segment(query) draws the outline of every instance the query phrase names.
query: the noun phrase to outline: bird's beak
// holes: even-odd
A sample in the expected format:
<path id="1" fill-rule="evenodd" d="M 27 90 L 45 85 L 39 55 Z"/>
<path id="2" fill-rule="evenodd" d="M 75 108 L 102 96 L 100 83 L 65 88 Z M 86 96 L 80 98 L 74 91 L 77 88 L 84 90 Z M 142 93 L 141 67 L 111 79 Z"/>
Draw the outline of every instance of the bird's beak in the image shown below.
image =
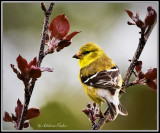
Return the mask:
<path id="1" fill-rule="evenodd" d="M 73 58 L 80 59 L 82 58 L 82 54 L 78 52 L 78 53 L 73 56 Z"/>

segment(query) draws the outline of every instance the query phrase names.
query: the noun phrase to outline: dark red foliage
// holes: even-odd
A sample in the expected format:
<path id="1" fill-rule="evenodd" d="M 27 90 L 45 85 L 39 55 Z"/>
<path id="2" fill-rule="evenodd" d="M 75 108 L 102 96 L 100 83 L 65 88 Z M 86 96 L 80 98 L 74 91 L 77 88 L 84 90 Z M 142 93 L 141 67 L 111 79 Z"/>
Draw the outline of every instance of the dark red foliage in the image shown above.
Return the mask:
<path id="1" fill-rule="evenodd" d="M 142 69 L 142 61 L 137 61 L 137 64 L 136 62 L 135 67 L 136 73 L 134 73 L 136 77 L 135 82 L 134 80 L 134 84 L 146 84 L 151 88 L 154 90 L 158 89 L 157 88 L 157 68 L 151 69 L 149 69 L 147 73 L 144 74 L 141 69 Z M 148 31 L 148 27 L 153 25 L 156 21 L 157 17 L 157 14 L 155 10 L 150 6 L 147 9 L 147 14 L 144 21 L 142 21 L 139 17 L 139 12 L 135 13 L 137 14 L 135 16 L 131 11 L 127 10 L 125 10 L 130 18 L 135 22 L 133 23 L 132 23 L 128 21 L 128 24 L 131 25 L 137 25 L 141 30 L 140 34 L 145 35 Z M 130 59 L 129 61 L 131 61 Z"/>
<path id="2" fill-rule="evenodd" d="M 152 68 L 154 69 L 148 69 L 148 71 L 145 75 L 145 79 L 153 80 L 157 79 L 157 68 Z"/>
<path id="3" fill-rule="evenodd" d="M 22 113 L 23 105 L 19 99 L 17 101 L 17 106 L 15 108 L 15 115 L 11 113 L 12 116 L 9 115 L 7 111 L 6 113 L 5 111 L 3 119 L 5 122 L 14 122 L 15 126 L 13 127 L 18 128 L 18 126 Z M 40 115 L 40 110 L 36 108 L 31 108 L 27 110 L 25 121 L 36 117 Z M 27 128 L 29 126 L 29 122 L 25 122 L 23 126 L 25 128 Z"/>
<path id="4" fill-rule="evenodd" d="M 29 122 L 25 122 L 23 125 L 24 129 L 25 128 L 29 127 Z"/>
<path id="5" fill-rule="evenodd" d="M 35 79 L 40 77 L 41 75 L 41 71 L 39 67 L 37 67 L 37 62 L 38 64 L 36 57 L 28 64 L 26 60 L 27 59 L 25 59 L 20 55 L 19 55 L 16 60 L 17 60 L 17 65 L 20 71 L 20 72 L 15 68 L 13 64 L 11 64 L 11 67 L 15 73 L 16 73 L 18 78 L 23 81 L 25 85 L 29 82 L 30 78 L 34 78 Z"/>
<path id="6" fill-rule="evenodd" d="M 89 110 L 87 109 L 83 109 L 82 112 L 83 112 L 87 115 L 89 115 Z"/>
<path id="7" fill-rule="evenodd" d="M 39 78 L 41 75 L 41 70 L 37 67 L 36 66 L 38 62 L 37 61 L 36 57 L 28 64 L 26 60 L 27 59 L 24 59 L 20 54 L 17 58 L 18 69 L 19 68 L 21 72 L 21 73 L 24 77 L 28 79 L 29 78 Z"/>
<path id="8" fill-rule="evenodd" d="M 11 112 L 13 121 L 17 121 L 17 117 L 13 114 Z"/>
<path id="9" fill-rule="evenodd" d="M 145 75 L 146 83 L 148 86 L 154 90 L 157 90 L 157 68 L 152 68 L 154 69 L 148 69 L 148 71 Z"/>
<path id="10" fill-rule="evenodd" d="M 20 55 L 19 55 L 16 60 L 17 60 L 17 65 L 22 74 L 26 75 L 29 68 L 28 64 L 26 60 L 27 59 L 25 59 Z"/>
<path id="11" fill-rule="evenodd" d="M 66 16 L 64 15 L 66 14 L 61 14 L 63 15 L 60 15 L 53 19 L 49 26 L 49 30 L 51 34 L 51 40 L 54 36 L 54 38 L 59 39 L 63 39 L 63 37 L 65 37 L 68 33 L 70 28 L 70 24 Z"/>
<path id="12" fill-rule="evenodd" d="M 60 15 L 53 19 L 49 26 L 49 35 L 48 33 L 46 39 L 45 43 L 49 43 L 47 44 L 48 46 L 48 53 L 53 53 L 55 50 L 55 48 L 57 52 L 61 51 L 64 47 L 68 47 L 71 44 L 72 40 L 71 40 L 75 35 L 79 33 L 79 32 L 76 31 L 71 33 L 72 34 L 67 35 L 70 29 L 70 24 L 67 18 L 63 13 L 62 15 Z"/>
<path id="13" fill-rule="evenodd" d="M 28 64 L 29 68 L 32 66 L 37 66 L 38 62 L 37 63 L 37 58 L 36 57 Z"/>
<path id="14" fill-rule="evenodd" d="M 80 33 L 80 31 L 75 31 L 65 37 L 64 40 L 66 40 L 70 41 L 76 34 Z"/>
<path id="15" fill-rule="evenodd" d="M 93 103 L 92 107 L 90 103 L 88 104 L 87 105 L 87 109 L 83 109 L 82 112 L 84 112 L 87 116 L 88 118 L 92 123 L 94 125 L 96 120 L 99 118 L 100 118 L 100 114 L 98 112 L 98 108 L 96 108 L 96 103 Z"/>
<path id="16" fill-rule="evenodd" d="M 64 48 L 64 47 L 68 47 L 71 43 L 71 41 L 65 40 L 61 41 L 60 41 L 56 47 L 56 51 L 58 52 Z"/>
<path id="17" fill-rule="evenodd" d="M 12 122 L 13 121 L 12 117 L 7 113 L 9 112 L 5 112 L 3 119 L 5 122 Z"/>
<path id="18" fill-rule="evenodd" d="M 125 10 L 131 19 L 133 19 L 133 13 L 131 11 L 127 10 Z"/>
<path id="19" fill-rule="evenodd" d="M 133 23 L 129 21 L 127 23 L 130 25 L 137 25 L 141 30 L 141 34 L 144 33 L 146 32 L 144 31 L 148 32 L 146 30 L 148 26 L 150 26 L 154 24 L 157 18 L 157 14 L 155 10 L 150 6 L 147 8 L 147 12 L 148 11 L 144 21 L 143 21 L 139 18 L 139 14 L 140 15 L 138 11 L 135 16 L 131 11 L 127 10 L 125 10 L 130 18 L 135 22 Z"/>
<path id="20" fill-rule="evenodd" d="M 15 111 L 17 119 L 20 120 L 21 115 L 23 107 L 23 106 L 20 100 L 18 98 L 17 102 L 17 106 L 15 107 Z"/>
<path id="21" fill-rule="evenodd" d="M 125 10 L 131 19 L 135 22 L 138 27 L 142 27 L 144 24 L 139 18 L 139 12 L 136 13 L 136 16 L 134 16 L 132 12 L 128 10 Z M 133 25 L 133 23 L 129 22 L 128 23 L 129 25 Z"/>
<path id="22" fill-rule="evenodd" d="M 148 86 L 149 87 L 153 89 L 153 90 L 157 90 L 157 83 L 155 81 L 151 80 L 147 80 L 146 83 Z"/>
<path id="23" fill-rule="evenodd" d="M 58 52 L 64 48 L 65 47 L 67 47 L 71 44 L 72 40 L 71 40 L 75 35 L 79 33 L 80 32 L 74 31 L 76 32 L 73 32 L 65 37 L 64 38 L 64 39 L 60 41 L 56 47 L 56 51 Z"/>
<path id="24" fill-rule="evenodd" d="M 137 61 L 136 66 L 135 68 L 137 73 L 141 72 L 142 66 L 142 61 Z"/>
<path id="25" fill-rule="evenodd" d="M 29 74 L 31 78 L 39 78 L 41 75 L 41 70 L 37 67 L 32 65 L 30 68 Z"/>
<path id="26" fill-rule="evenodd" d="M 36 108 L 31 108 L 27 110 L 26 116 L 26 120 L 34 118 L 40 115 L 40 110 Z"/>
<path id="27" fill-rule="evenodd" d="M 144 79 L 145 75 L 141 70 L 138 74 L 139 79 Z"/>
<path id="28" fill-rule="evenodd" d="M 147 84 L 148 86 L 149 87 L 153 89 L 153 90 L 157 90 L 157 68 L 149 69 L 148 70 L 146 73 L 143 73 L 142 70 L 142 61 L 137 61 L 135 68 L 137 75 L 135 75 L 136 77 L 136 81 L 135 79 L 134 84 L 144 84 L 142 85 Z M 131 61 L 130 59 L 129 61 Z"/>
<path id="29" fill-rule="evenodd" d="M 147 8 L 148 13 L 145 19 L 145 24 L 148 25 L 153 25 L 156 20 L 157 16 L 157 14 L 155 10 L 150 6 Z"/>

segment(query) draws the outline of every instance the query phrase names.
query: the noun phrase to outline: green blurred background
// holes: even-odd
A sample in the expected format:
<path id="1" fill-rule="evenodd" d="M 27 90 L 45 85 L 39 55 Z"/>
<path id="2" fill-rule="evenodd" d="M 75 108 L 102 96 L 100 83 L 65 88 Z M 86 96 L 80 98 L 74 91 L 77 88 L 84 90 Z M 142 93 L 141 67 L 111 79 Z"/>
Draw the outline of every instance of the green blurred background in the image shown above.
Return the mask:
<path id="1" fill-rule="evenodd" d="M 125 8 L 134 12 L 140 11 L 140 17 L 144 20 L 146 13 L 147 6 L 151 6 L 158 12 L 158 3 L 152 2 L 109 3 L 105 2 L 83 2 L 66 3 L 60 2 L 55 4 L 53 12 L 51 16 L 51 20 L 59 14 L 66 14 L 71 26 L 70 33 L 73 31 L 83 31 L 74 37 L 70 46 L 62 50 L 61 52 L 48 55 L 43 59 L 42 66 L 54 68 L 54 73 L 44 72 L 41 77 L 36 83 L 30 103 L 29 107 L 35 107 L 40 108 L 41 113 L 39 117 L 31 120 L 31 127 L 24 130 L 91 130 L 91 123 L 82 111 L 82 109 L 86 108 L 86 104 L 92 101 L 86 96 L 78 79 L 79 68 L 78 61 L 72 58 L 72 57 L 82 45 L 88 42 L 94 42 L 100 45 L 110 57 L 114 60 L 121 70 L 123 76 L 129 65 L 128 59 L 132 58 L 136 49 L 140 35 L 138 34 L 139 29 L 134 26 L 128 26 L 126 22 L 130 19 L 124 10 Z M 19 80 L 17 78 L 10 67 L 11 63 L 16 65 L 16 58 L 20 53 L 28 62 L 38 55 L 41 33 L 43 24 L 44 14 L 40 7 L 40 3 L 2 3 L 2 45 L 3 73 L 2 105 L 2 116 L 6 110 L 10 113 L 14 113 L 16 102 L 18 98 L 23 102 L 23 95 L 24 91 L 23 83 Z M 125 94 L 121 98 L 121 102 L 130 114 L 126 117 L 119 115 L 116 120 L 104 126 L 103 130 L 157 130 L 157 93 L 146 86 L 137 85 L 127 89 Z M 143 72 L 146 72 L 149 67 L 157 67 L 158 43 L 158 26 L 156 25 L 148 41 L 140 58 L 143 62 Z M 2 122 L 2 130 L 15 130 L 12 123 Z M 102 110 L 105 110 L 107 104 L 103 104 Z"/>

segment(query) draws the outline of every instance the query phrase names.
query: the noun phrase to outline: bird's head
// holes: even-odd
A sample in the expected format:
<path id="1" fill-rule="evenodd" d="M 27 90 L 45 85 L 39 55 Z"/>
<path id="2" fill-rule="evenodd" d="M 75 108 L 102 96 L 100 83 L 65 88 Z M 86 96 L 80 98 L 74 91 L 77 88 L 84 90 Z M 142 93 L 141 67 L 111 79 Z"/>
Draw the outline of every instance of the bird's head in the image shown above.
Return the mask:
<path id="1" fill-rule="evenodd" d="M 73 58 L 79 59 L 79 62 L 80 68 L 84 67 L 91 63 L 101 56 L 103 53 L 104 55 L 104 52 L 99 46 L 92 42 L 90 42 L 84 45 L 80 48 L 78 53 L 73 56 Z"/>

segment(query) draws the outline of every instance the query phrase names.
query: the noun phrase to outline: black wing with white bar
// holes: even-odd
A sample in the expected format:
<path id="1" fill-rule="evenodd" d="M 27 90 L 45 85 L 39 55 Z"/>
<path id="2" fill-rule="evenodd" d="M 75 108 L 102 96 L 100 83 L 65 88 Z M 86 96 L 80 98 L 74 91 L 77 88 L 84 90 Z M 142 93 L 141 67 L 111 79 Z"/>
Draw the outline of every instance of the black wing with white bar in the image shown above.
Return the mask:
<path id="1" fill-rule="evenodd" d="M 80 75 L 81 76 L 81 80 L 84 84 L 95 87 L 95 88 L 112 89 L 120 88 L 120 86 L 118 84 L 120 79 L 120 75 L 119 68 L 116 66 L 110 69 L 111 70 L 106 70 L 99 72 L 96 73 L 92 75 L 86 76 L 88 77 L 82 77 L 84 76 Z"/>

